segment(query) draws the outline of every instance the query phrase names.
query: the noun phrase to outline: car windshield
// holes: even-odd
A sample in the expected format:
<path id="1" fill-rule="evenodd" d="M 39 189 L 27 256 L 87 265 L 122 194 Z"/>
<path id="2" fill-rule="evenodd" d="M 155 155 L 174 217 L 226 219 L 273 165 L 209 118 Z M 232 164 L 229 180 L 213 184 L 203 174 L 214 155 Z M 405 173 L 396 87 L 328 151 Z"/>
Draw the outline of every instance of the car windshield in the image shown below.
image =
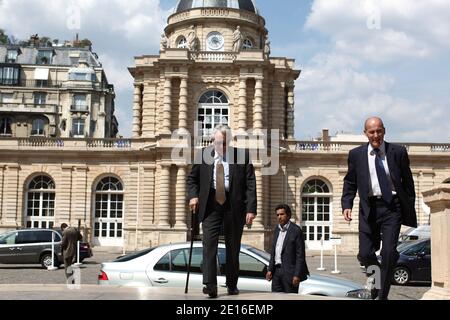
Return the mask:
<path id="1" fill-rule="evenodd" d="M 263 258 L 268 261 L 270 261 L 270 254 L 266 252 L 253 247 L 247 247 L 246 249 L 251 252 L 257 255 L 262 257 Z"/>
<path id="2" fill-rule="evenodd" d="M 123 256 L 120 257 L 113 261 L 116 262 L 124 262 L 132 260 L 140 257 L 145 255 L 155 249 L 153 248 L 150 248 L 146 249 L 133 253 Z"/>

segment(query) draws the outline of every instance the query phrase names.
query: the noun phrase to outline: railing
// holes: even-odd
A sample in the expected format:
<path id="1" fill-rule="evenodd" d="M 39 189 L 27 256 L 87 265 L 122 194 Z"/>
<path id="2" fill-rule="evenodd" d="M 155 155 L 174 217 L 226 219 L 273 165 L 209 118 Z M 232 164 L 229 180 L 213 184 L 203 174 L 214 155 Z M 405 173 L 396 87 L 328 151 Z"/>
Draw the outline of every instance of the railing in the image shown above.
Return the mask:
<path id="1" fill-rule="evenodd" d="M 109 84 L 97 82 L 85 81 L 70 80 L 64 81 L 42 80 L 5 79 L 4 79 L 0 79 L 0 86 L 22 87 L 33 88 L 44 88 L 48 89 L 53 88 L 58 88 L 65 87 L 63 88 L 78 87 L 88 87 L 97 90 L 108 90 L 112 92 L 113 86 Z"/>
<path id="2" fill-rule="evenodd" d="M 201 137 L 196 140 L 196 147 L 200 147 L 202 148 L 207 147 L 213 144 L 213 139 L 210 137 Z"/>
<path id="3" fill-rule="evenodd" d="M 74 139 L 60 138 L 62 139 L 55 138 L 31 137 L 29 138 L 8 138 L 0 139 L 0 145 L 4 149 L 23 149 L 46 148 L 50 149 L 73 150 L 107 149 L 112 150 L 118 149 L 123 150 L 130 150 L 132 147 L 132 143 L 131 139 Z"/>
<path id="4" fill-rule="evenodd" d="M 295 150 L 298 151 L 329 151 L 334 152 L 343 150 L 342 149 L 342 144 L 340 143 L 332 143 L 312 142 L 297 142 L 295 146 Z"/>
<path id="5" fill-rule="evenodd" d="M 53 113 L 57 113 L 58 111 L 58 106 L 54 104 L 45 104 L 25 103 L 0 103 L 0 111 L 15 112 L 36 112 Z"/>
<path id="6" fill-rule="evenodd" d="M 38 80 L 6 79 L 2 79 L 4 80 L 0 80 L 0 86 L 11 86 L 22 87 L 41 88 L 60 88 L 62 85 L 63 81 L 43 80 Z"/>
<path id="7" fill-rule="evenodd" d="M 191 52 L 190 54 L 190 58 L 191 60 L 195 60 L 197 62 L 231 62 L 235 61 L 237 57 L 236 53 L 228 52 Z"/>
<path id="8" fill-rule="evenodd" d="M 70 110 L 72 112 L 84 112 L 89 113 L 89 106 L 87 105 L 71 105 Z"/>

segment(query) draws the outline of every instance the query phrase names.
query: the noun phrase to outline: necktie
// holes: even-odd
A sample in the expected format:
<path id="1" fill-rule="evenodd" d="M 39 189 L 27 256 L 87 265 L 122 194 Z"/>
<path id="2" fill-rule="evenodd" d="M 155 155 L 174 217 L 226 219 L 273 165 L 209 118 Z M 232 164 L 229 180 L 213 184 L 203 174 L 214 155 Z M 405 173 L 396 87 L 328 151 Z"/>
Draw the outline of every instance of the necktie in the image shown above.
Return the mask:
<path id="1" fill-rule="evenodd" d="M 376 156 L 375 161 L 376 172 L 377 174 L 378 180 L 382 194 L 382 198 L 389 204 L 391 203 L 392 199 L 392 192 L 388 179 L 380 154 L 380 149 L 376 148 L 374 151 Z"/>
<path id="2" fill-rule="evenodd" d="M 216 191 L 215 198 L 217 202 L 221 205 L 223 205 L 224 204 L 226 200 L 225 189 L 224 172 L 224 168 L 223 164 L 221 160 L 219 160 L 219 161 L 216 165 Z"/>

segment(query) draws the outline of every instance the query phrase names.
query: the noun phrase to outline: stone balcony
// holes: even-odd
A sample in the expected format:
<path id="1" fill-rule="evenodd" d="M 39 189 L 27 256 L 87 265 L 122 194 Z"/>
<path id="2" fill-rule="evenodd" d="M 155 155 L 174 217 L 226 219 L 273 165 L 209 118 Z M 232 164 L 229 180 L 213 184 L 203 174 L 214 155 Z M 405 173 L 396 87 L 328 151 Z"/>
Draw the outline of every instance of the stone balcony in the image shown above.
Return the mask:
<path id="1" fill-rule="evenodd" d="M 25 113 L 48 114 L 58 114 L 58 106 L 54 104 L 43 104 L 23 103 L 0 103 L 0 112 L 17 113 Z"/>

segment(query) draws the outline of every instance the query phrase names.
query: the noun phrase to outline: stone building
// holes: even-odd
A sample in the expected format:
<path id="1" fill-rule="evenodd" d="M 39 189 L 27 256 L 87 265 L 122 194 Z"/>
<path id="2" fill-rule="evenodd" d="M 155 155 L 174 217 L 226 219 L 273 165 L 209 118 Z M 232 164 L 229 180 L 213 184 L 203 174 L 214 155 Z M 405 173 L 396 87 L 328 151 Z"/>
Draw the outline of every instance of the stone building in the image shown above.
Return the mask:
<path id="1" fill-rule="evenodd" d="M 0 136 L 16 138 L 38 137 L 67 138 L 104 138 L 115 137 L 117 133 L 117 121 L 114 116 L 114 87 L 109 84 L 102 66 L 96 54 L 88 48 L 77 48 L 66 46 L 40 46 L 33 43 L 28 46 L 0 45 Z"/>
<path id="2" fill-rule="evenodd" d="M 348 151 L 362 142 L 340 141 L 325 134 L 320 140 L 304 142 L 294 140 L 294 84 L 301 84 L 300 70 L 296 70 L 294 59 L 270 56 L 270 41 L 264 20 L 252 0 L 180 0 L 162 35 L 159 55 L 139 55 L 129 70 L 134 79 L 133 134 L 132 139 L 41 139 L 38 145 L 31 139 L 8 138 L 0 140 L 0 229 L 4 230 L 27 226 L 68 222 L 74 225 L 80 222 L 85 238 L 95 245 L 122 247 L 127 250 L 187 240 L 190 222 L 186 194 L 186 178 L 189 173 L 193 150 L 209 144 L 211 132 L 216 124 L 227 123 L 239 138 L 234 143 L 260 152 L 253 159 L 257 179 L 258 215 L 251 229 L 245 229 L 243 242 L 267 249 L 276 220 L 273 209 L 276 204 L 286 201 L 294 210 L 293 220 L 303 226 L 309 250 L 319 249 L 321 237 L 328 249 L 333 234 L 342 238 L 341 253 L 354 253 L 357 249 L 357 219 L 349 226 L 341 217 L 340 201 L 343 179 L 346 172 Z M 429 219 L 427 208 L 423 203 L 421 192 L 450 179 L 450 145 L 407 143 L 418 195 L 417 204 L 420 223 L 427 224 Z M 174 157 L 174 146 L 189 150 L 181 157 Z M 277 171 L 268 174 L 266 169 L 275 163 Z M 268 163 L 260 154 L 267 154 L 273 163 Z"/>

